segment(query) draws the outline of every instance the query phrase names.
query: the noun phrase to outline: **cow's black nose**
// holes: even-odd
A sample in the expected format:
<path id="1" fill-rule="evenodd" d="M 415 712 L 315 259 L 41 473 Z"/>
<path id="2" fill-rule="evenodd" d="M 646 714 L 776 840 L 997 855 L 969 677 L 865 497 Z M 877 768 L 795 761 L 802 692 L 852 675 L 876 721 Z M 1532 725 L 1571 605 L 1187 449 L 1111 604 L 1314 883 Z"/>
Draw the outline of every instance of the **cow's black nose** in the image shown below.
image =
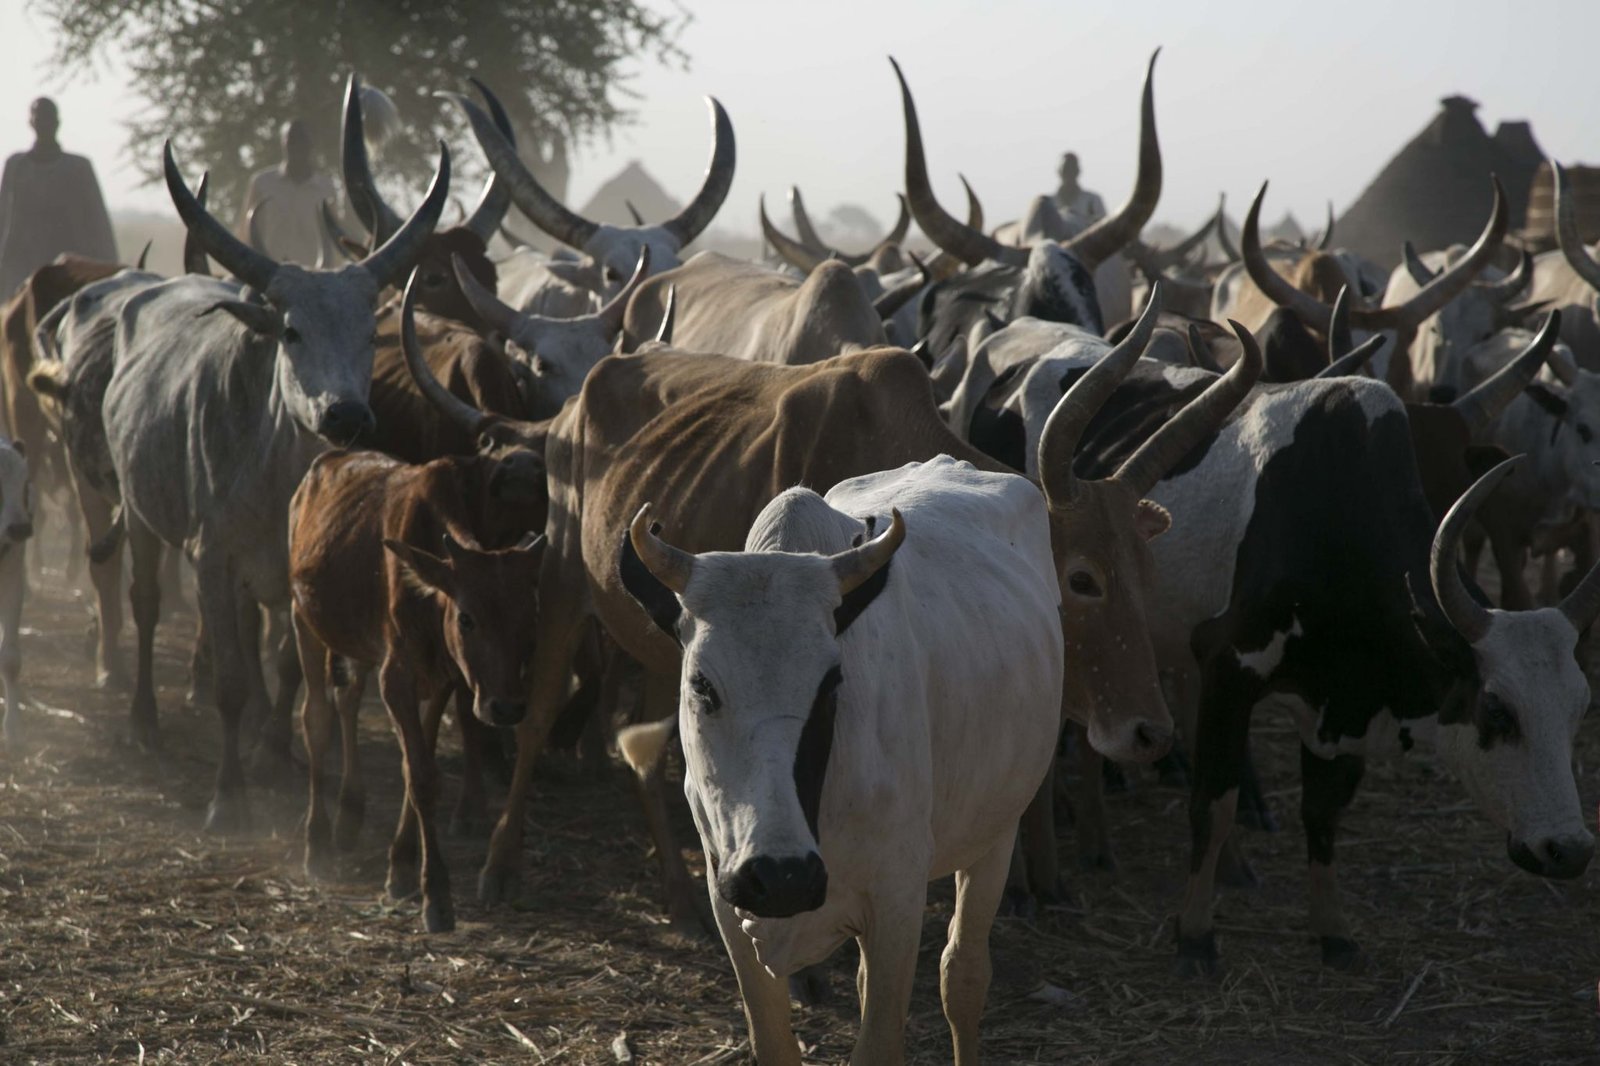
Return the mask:
<path id="1" fill-rule="evenodd" d="M 1519 841 L 1508 841 L 1508 851 L 1512 860 L 1521 868 L 1547 878 L 1568 879 L 1577 877 L 1585 872 L 1593 856 L 1595 846 L 1593 837 L 1586 833 L 1579 836 L 1552 837 L 1536 841 L 1531 844 Z"/>
<path id="2" fill-rule="evenodd" d="M 525 701 L 491 699 L 484 702 L 484 708 L 487 713 L 487 720 L 490 725 L 507 727 L 518 725 L 525 717 L 527 705 Z"/>
<path id="3" fill-rule="evenodd" d="M 725 900 L 735 907 L 765 918 L 782 918 L 817 909 L 826 900 L 827 872 L 819 854 L 813 851 L 802 857 L 776 858 L 760 855 L 748 860 L 727 875 L 719 877 L 718 890 Z"/>
<path id="4" fill-rule="evenodd" d="M 362 433 L 375 428 L 375 417 L 367 404 L 345 401 L 331 404 L 324 412 L 318 424 L 318 434 L 330 441 L 341 444 L 349 443 Z"/>

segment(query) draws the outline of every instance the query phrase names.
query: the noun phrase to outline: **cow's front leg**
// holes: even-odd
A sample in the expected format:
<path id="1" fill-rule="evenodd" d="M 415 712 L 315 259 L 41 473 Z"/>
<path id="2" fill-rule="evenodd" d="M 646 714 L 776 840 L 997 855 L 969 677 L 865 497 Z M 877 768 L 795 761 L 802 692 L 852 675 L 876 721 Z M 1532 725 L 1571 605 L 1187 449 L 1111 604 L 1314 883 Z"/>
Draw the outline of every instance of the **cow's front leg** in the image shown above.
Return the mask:
<path id="1" fill-rule="evenodd" d="M 364 820 L 365 794 L 358 744 L 359 710 L 371 670 L 367 665 L 345 661 L 349 674 L 345 684 L 334 691 L 341 731 L 341 783 L 333 828 L 334 847 L 343 853 L 354 849 Z"/>
<path id="2" fill-rule="evenodd" d="M 415 683 L 408 669 L 391 657 L 384 662 L 379 674 L 380 692 L 392 718 L 403 752 L 406 789 L 406 811 L 402 818 L 402 833 L 407 819 L 413 821 L 420 839 L 422 902 L 425 928 L 431 933 L 454 930 L 455 921 L 447 861 L 440 846 L 435 827 L 435 809 L 437 805 L 438 776 L 433 753 L 419 713 Z M 431 698 L 441 706 L 450 694 L 449 686 L 442 686 Z M 391 886 L 396 875 L 395 853 L 391 850 Z"/>
<path id="3" fill-rule="evenodd" d="M 1339 817 L 1352 800 L 1365 768 L 1361 757 L 1347 754 L 1328 759 L 1321 758 L 1302 746 L 1301 763 L 1303 785 L 1301 813 L 1307 839 L 1310 919 L 1311 930 L 1318 937 L 1324 964 L 1342 970 L 1357 970 L 1364 964 L 1364 956 L 1352 935 L 1341 905 L 1334 862 L 1335 838 Z"/>
<path id="4" fill-rule="evenodd" d="M 222 727 L 221 746 L 216 784 L 205 822 L 206 831 L 224 833 L 239 831 L 248 826 L 249 818 L 243 769 L 239 754 L 242 711 L 246 702 L 249 671 L 248 656 L 260 654 L 255 641 L 246 646 L 238 624 L 241 616 L 240 587 L 227 557 L 218 552 L 202 549 L 196 562 L 200 611 L 212 650 L 214 693 Z M 141 643 L 145 636 L 141 625 Z"/>
<path id="5" fill-rule="evenodd" d="M 6 705 L 3 726 L 4 739 L 9 746 L 21 742 L 22 727 L 21 714 L 23 695 L 20 683 L 21 657 L 20 635 L 21 617 L 27 577 L 23 571 L 24 553 L 14 545 L 0 568 L 0 636 L 0 681 L 3 685 Z"/>
<path id="6" fill-rule="evenodd" d="M 956 901 L 941 962 L 941 999 L 952 1036 L 956 1066 L 975 1066 L 979 1061 L 979 1029 L 992 973 L 989 945 L 990 932 L 1003 891 L 1014 835 L 1009 833 L 991 851 L 967 869 L 956 873 Z"/>
<path id="7" fill-rule="evenodd" d="M 108 545 L 102 543 L 112 530 L 115 510 L 103 495 L 85 482 L 74 469 L 73 485 L 89 535 L 91 553 L 96 547 L 109 548 L 101 557 L 90 559 L 89 576 L 96 600 L 95 651 L 97 688 L 126 689 L 127 677 L 117 649 L 118 639 L 122 626 L 122 547 L 114 541 Z"/>
<path id="8" fill-rule="evenodd" d="M 302 733 L 308 761 L 308 805 L 306 817 L 304 867 L 307 876 L 318 880 L 333 874 L 332 834 L 322 800 L 324 786 L 325 756 L 332 736 L 333 708 L 327 697 L 326 648 L 296 609 L 293 613 L 294 631 L 302 656 L 307 663 L 305 696 L 301 714 Z"/>
<path id="9" fill-rule="evenodd" d="M 701 907 L 702 898 L 696 890 L 668 815 L 665 784 L 666 751 L 676 731 L 678 689 L 677 676 L 647 674 L 644 680 L 643 712 L 647 722 L 619 732 L 619 747 L 636 776 L 642 808 L 657 855 L 663 891 L 673 930 L 684 937 L 697 939 L 710 932 L 711 924 Z"/>
<path id="10" fill-rule="evenodd" d="M 873 893 L 869 909 L 871 917 L 867 931 L 857 939 L 861 950 L 861 969 L 858 973 L 858 991 L 862 994 L 861 1025 L 850 1061 L 851 1066 L 898 1066 L 904 1062 L 904 1028 L 909 1009 L 923 914 L 926 903 L 926 882 L 911 886 L 882 885 Z M 927 866 L 909 863 L 903 876 L 915 876 Z"/>
<path id="11" fill-rule="evenodd" d="M 753 1055 L 759 1066 L 801 1066 L 802 1060 L 792 1027 L 790 1001 L 783 979 L 772 976 L 758 960 L 753 943 L 741 928 L 741 922 L 729 904 L 718 895 L 708 859 L 708 888 L 712 911 L 738 981 Z"/>
<path id="12" fill-rule="evenodd" d="M 411 801 L 411 794 L 408 789 L 401 811 L 400 819 L 390 846 L 386 890 L 391 899 L 404 900 L 416 894 L 421 884 L 420 875 L 423 854 L 422 825 L 419 811 Z M 435 752 L 439 720 L 453 690 L 448 686 L 442 686 L 429 697 L 427 707 L 420 715 L 421 743 L 430 753 Z M 404 765 L 409 775 L 410 758 L 401 727 L 397 718 L 394 731 L 401 742 Z M 383 676 L 380 670 L 380 694 L 383 690 Z M 417 700 L 414 693 L 410 698 L 414 706 Z M 385 697 L 386 707 L 390 701 Z"/>

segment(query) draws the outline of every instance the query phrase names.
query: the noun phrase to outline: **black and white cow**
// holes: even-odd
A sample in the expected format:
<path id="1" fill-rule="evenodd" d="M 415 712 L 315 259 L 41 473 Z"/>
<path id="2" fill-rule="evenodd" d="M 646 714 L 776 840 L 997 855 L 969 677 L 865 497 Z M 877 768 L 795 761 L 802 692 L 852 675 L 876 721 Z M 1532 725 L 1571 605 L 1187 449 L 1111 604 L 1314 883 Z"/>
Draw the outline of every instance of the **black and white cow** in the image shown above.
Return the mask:
<path id="1" fill-rule="evenodd" d="M 1259 385 L 1220 431 L 1191 451 L 1149 494 L 1174 516 L 1171 531 L 1151 544 L 1158 592 L 1149 614 L 1161 667 L 1176 679 L 1176 718 L 1195 722 L 1191 879 L 1179 922 L 1179 956 L 1184 972 L 1211 972 L 1217 960 L 1211 911 L 1218 860 L 1234 820 L 1252 710 L 1267 699 L 1292 707 L 1302 737 L 1303 821 L 1308 839 L 1312 925 L 1329 965 L 1351 966 L 1360 956 L 1338 901 L 1333 855 L 1336 824 L 1361 778 L 1365 753 L 1443 732 L 1445 756 L 1508 837 L 1508 851 L 1517 865 L 1549 877 L 1575 876 L 1585 868 L 1593 849 L 1572 782 L 1569 724 L 1588 702 L 1568 644 L 1553 652 L 1522 613 L 1501 614 L 1493 649 L 1426 593 L 1434 519 L 1420 484 L 1404 406 L 1388 386 L 1363 378 L 1333 377 L 1289 384 Z M 1096 416 L 1081 441 L 1074 467 L 1084 477 L 1112 469 L 1180 405 L 1216 378 L 1206 371 L 1143 361 Z M 972 442 L 1003 461 L 1018 462 L 1043 425 L 1039 406 L 1071 386 L 1103 353 L 1100 345 L 1014 367 L 995 386 L 969 426 Z M 1573 639 L 1593 615 L 1592 593 L 1571 605 Z M 1555 658 L 1558 666 L 1531 673 L 1514 662 L 1513 646 L 1531 662 Z M 1462 732 L 1441 727 L 1472 726 L 1482 743 L 1461 743 Z"/>

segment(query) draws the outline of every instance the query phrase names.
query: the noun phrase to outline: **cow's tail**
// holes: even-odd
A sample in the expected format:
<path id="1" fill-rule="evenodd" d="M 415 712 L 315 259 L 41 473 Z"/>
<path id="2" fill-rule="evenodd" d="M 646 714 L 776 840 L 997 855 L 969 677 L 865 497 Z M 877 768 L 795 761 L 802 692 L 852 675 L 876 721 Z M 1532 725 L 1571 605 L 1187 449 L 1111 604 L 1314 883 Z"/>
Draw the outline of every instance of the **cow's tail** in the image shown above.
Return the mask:
<path id="1" fill-rule="evenodd" d="M 657 767 L 667 746 L 676 734 L 678 725 L 677 713 L 656 722 L 631 725 L 619 730 L 617 737 L 618 747 L 625 760 L 639 777 L 644 778 Z"/>
<path id="2" fill-rule="evenodd" d="M 71 382 L 64 363 L 53 360 L 40 360 L 30 369 L 26 380 L 30 389 L 40 396 L 49 399 L 58 404 L 65 404 L 70 392 Z"/>
<path id="3" fill-rule="evenodd" d="M 119 505 L 114 512 L 112 524 L 106 533 L 89 547 L 88 555 L 90 562 L 97 565 L 107 563 L 118 551 L 126 533 L 126 521 L 123 508 Z"/>

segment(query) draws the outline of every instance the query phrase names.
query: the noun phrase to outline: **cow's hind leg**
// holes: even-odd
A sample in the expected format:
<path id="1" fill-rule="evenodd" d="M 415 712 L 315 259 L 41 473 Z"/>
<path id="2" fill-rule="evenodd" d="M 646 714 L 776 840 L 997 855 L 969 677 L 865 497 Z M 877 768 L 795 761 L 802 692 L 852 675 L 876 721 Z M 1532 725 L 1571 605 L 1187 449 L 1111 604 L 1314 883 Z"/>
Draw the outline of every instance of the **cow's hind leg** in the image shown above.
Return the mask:
<path id="1" fill-rule="evenodd" d="M 273 654 L 277 688 L 265 721 L 258 732 L 253 760 L 258 773 L 264 773 L 276 782 L 284 782 L 291 777 L 292 710 L 303 676 L 301 662 L 287 610 L 281 607 L 270 610 L 267 643 Z"/>
<path id="2" fill-rule="evenodd" d="M 219 553 L 202 549 L 197 559 L 198 595 L 200 609 L 213 654 L 215 699 L 222 725 L 221 750 L 215 788 L 204 825 L 209 832 L 230 832 L 245 829 L 249 821 L 246 790 L 240 752 L 241 717 L 246 703 L 250 655 L 259 656 L 258 642 L 246 642 L 238 624 L 242 615 L 240 586 L 228 559 Z"/>
<path id="3" fill-rule="evenodd" d="M 449 931 L 456 927 L 447 862 L 436 834 L 434 817 L 437 804 L 438 779 L 433 750 L 427 742 L 426 731 L 419 716 L 415 684 L 407 668 L 391 657 L 384 662 L 379 675 L 380 691 L 392 717 L 403 750 L 406 791 L 406 812 L 402 817 L 402 835 L 408 820 L 414 826 L 413 837 L 420 840 L 422 904 L 425 928 L 430 933 Z M 429 714 L 440 714 L 452 691 L 444 685 L 433 696 Z M 404 877 L 404 869 L 396 869 L 397 855 L 391 848 L 390 886 L 398 873 Z M 402 841 L 397 837 L 394 846 L 399 847 Z"/>
<path id="4" fill-rule="evenodd" d="M 302 733 L 308 760 L 308 805 L 306 819 L 304 868 L 309 877 L 320 879 L 332 875 L 334 862 L 331 827 L 323 808 L 322 798 L 326 752 L 332 736 L 333 708 L 327 696 L 326 649 L 297 610 L 293 612 L 294 634 L 303 659 L 308 664 L 305 673 L 305 694 L 301 717 Z"/>
<path id="5" fill-rule="evenodd" d="M 88 570 L 96 602 L 95 640 L 96 682 L 98 688 L 125 689 L 128 681 L 123 663 L 118 653 L 118 640 L 122 626 L 122 546 L 112 543 L 102 561 L 90 560 Z M 92 545 L 100 545 L 110 532 L 114 521 L 114 508 L 104 496 L 79 478 L 75 471 L 74 486 Z"/>
<path id="6" fill-rule="evenodd" d="M 991 977 L 989 942 L 990 932 L 1004 886 L 1014 835 L 1009 833 L 989 853 L 955 876 L 956 901 L 941 962 L 941 999 L 952 1036 L 956 1066 L 975 1066 L 978 1062 L 979 1027 Z"/>
<path id="7" fill-rule="evenodd" d="M 346 660 L 346 665 L 351 672 L 345 684 L 334 690 L 340 725 L 342 770 L 341 782 L 333 828 L 334 847 L 342 853 L 354 850 L 364 820 L 365 808 L 365 793 L 358 748 L 359 710 L 371 670 L 368 666 L 351 663 Z"/>
<path id="8" fill-rule="evenodd" d="M 1342 970 L 1360 969 L 1365 957 L 1352 936 L 1341 905 L 1334 862 L 1335 839 L 1339 817 L 1352 800 L 1364 770 L 1363 760 L 1359 756 L 1346 754 L 1329 759 L 1322 758 L 1301 746 L 1301 764 L 1303 785 L 1301 813 L 1307 839 L 1310 917 L 1311 929 L 1318 938 L 1324 964 Z"/>
<path id="9" fill-rule="evenodd" d="M 701 908 L 702 897 L 696 890 L 668 815 L 665 779 L 667 764 L 666 751 L 675 732 L 678 693 L 677 676 L 647 675 L 644 680 L 644 724 L 627 728 L 619 734 L 619 747 L 636 776 L 642 807 L 657 855 L 663 891 L 674 932 L 695 939 L 709 932 L 711 925 Z"/>
<path id="10" fill-rule="evenodd" d="M 147 751 L 159 747 L 158 716 L 153 677 L 153 645 L 160 612 L 161 589 L 158 577 L 163 546 L 157 536 L 130 513 L 125 512 L 132 577 L 129 588 L 130 604 L 137 636 L 136 678 L 130 716 L 130 734 L 132 742 Z"/>
<path id="11" fill-rule="evenodd" d="M 711 907 L 739 984 L 751 1047 L 756 1062 L 763 1066 L 801 1066 L 802 1061 L 791 1023 L 791 1009 L 784 981 L 770 974 L 758 960 L 752 941 L 742 930 L 740 921 L 730 905 L 710 888 Z M 715 881 L 708 876 L 708 885 Z"/>
<path id="12" fill-rule="evenodd" d="M 0 677 L 4 689 L 5 703 L 3 734 L 6 743 L 11 746 L 20 742 L 22 729 L 21 714 L 23 694 L 20 682 L 21 658 L 20 634 L 22 609 L 27 584 L 24 569 L 25 553 L 14 548 L 0 564 Z"/>

